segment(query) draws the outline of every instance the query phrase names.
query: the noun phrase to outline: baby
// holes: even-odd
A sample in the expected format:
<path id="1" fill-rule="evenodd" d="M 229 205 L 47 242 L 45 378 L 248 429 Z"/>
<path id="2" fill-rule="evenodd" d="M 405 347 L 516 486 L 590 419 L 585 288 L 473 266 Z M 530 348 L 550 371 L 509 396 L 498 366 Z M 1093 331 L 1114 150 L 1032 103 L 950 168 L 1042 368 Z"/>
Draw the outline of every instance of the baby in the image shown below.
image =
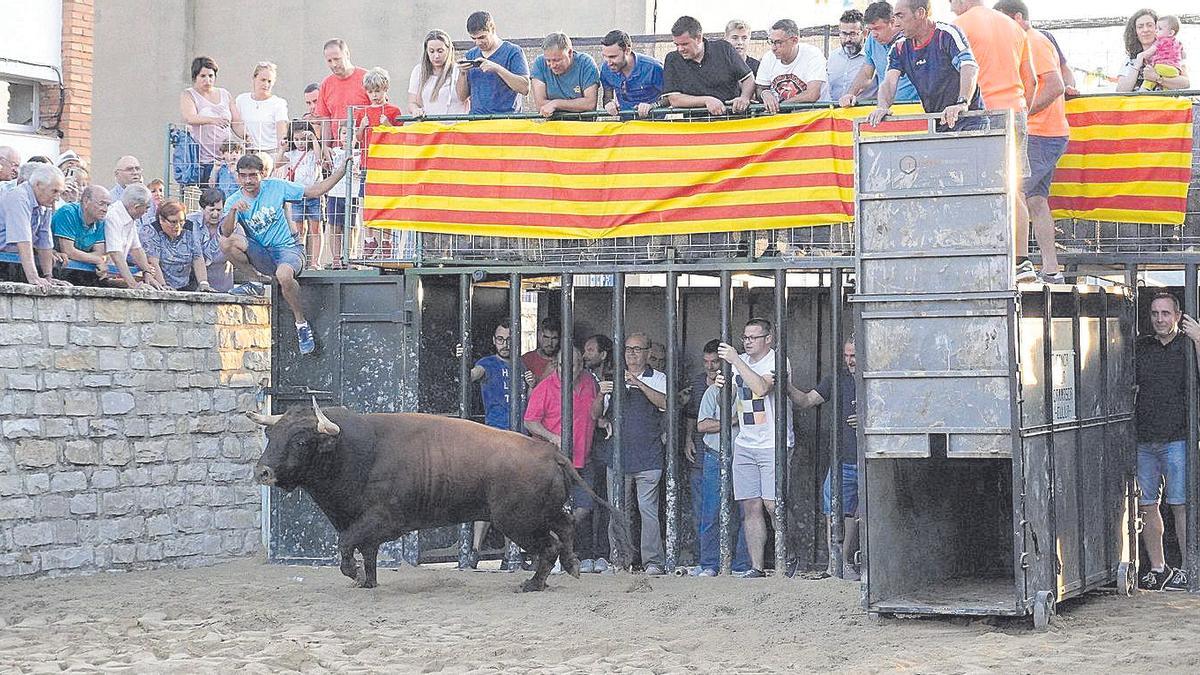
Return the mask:
<path id="1" fill-rule="evenodd" d="M 1144 81 L 1143 90 L 1156 90 L 1162 88 L 1161 79 L 1180 76 L 1183 63 L 1186 59 L 1182 45 L 1176 37 L 1181 25 L 1177 17 L 1170 15 L 1164 15 L 1157 20 L 1157 38 L 1154 44 L 1145 53 L 1145 65 L 1153 67 L 1160 81 Z"/>

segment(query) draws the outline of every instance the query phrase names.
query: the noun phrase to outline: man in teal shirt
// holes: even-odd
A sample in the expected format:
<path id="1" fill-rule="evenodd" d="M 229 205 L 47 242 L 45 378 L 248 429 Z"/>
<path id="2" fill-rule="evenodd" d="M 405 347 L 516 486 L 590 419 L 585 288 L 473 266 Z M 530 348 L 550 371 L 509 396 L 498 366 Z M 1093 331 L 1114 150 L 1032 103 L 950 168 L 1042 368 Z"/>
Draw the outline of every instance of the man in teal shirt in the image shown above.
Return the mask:
<path id="1" fill-rule="evenodd" d="M 595 62 L 590 55 L 574 52 L 570 38 L 560 31 L 547 35 L 543 42 L 543 54 L 535 60 L 531 73 L 534 104 L 542 116 L 549 117 L 558 112 L 586 112 L 596 110 L 600 83 L 600 74 Z"/>
<path id="2" fill-rule="evenodd" d="M 70 259 L 95 265 L 97 276 L 102 280 L 108 276 L 108 265 L 106 256 L 104 219 L 113 200 L 108 190 L 100 185 L 90 185 L 83 190 L 79 202 L 66 204 L 55 210 L 51 222 L 51 229 L 57 248 Z"/>
<path id="3" fill-rule="evenodd" d="M 855 79 L 847 90 L 838 100 L 840 106 L 849 107 L 859 104 L 859 98 L 874 97 L 887 72 L 889 55 L 892 48 L 903 34 L 894 22 L 892 6 L 884 0 L 880 0 L 869 4 L 864 13 L 863 23 L 869 32 L 863 48 L 867 61 L 860 69 Z M 902 74 L 898 83 L 894 102 L 898 103 L 919 101 L 919 96 L 915 88 L 906 76 Z"/>

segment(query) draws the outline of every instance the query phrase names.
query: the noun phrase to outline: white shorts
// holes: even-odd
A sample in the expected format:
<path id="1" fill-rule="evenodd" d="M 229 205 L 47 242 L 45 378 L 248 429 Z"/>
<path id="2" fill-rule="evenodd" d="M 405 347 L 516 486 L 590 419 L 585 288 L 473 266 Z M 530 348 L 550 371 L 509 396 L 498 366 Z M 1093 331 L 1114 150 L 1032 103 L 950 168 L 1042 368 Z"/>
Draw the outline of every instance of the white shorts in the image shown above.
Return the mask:
<path id="1" fill-rule="evenodd" d="M 776 461 L 775 448 L 753 448 L 740 445 L 735 440 L 733 444 L 732 457 L 732 476 L 734 500 L 757 498 L 775 501 Z"/>

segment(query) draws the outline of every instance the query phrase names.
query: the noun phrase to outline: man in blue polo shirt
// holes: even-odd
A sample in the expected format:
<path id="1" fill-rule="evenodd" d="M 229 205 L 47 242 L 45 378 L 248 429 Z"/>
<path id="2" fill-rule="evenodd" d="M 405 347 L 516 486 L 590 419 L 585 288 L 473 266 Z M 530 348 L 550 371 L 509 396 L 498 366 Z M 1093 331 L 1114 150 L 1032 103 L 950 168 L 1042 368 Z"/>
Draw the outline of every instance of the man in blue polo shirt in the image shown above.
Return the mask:
<path id="1" fill-rule="evenodd" d="M 939 130 L 966 130 L 982 126 L 983 118 L 969 118 L 959 123 L 960 116 L 968 110 L 983 110 L 982 100 L 977 85 L 978 67 L 965 37 L 958 27 L 932 20 L 929 0 L 899 0 L 894 11 L 894 18 L 904 34 L 892 48 L 886 77 L 879 91 L 877 108 L 868 115 L 868 124 L 876 125 L 889 115 L 901 75 L 906 75 L 917 90 L 925 113 L 940 113 Z"/>
<path id="2" fill-rule="evenodd" d="M 108 266 L 105 245 L 105 234 L 104 219 L 113 200 L 106 188 L 98 185 L 84 187 L 79 202 L 66 204 L 55 210 L 51 222 L 52 232 L 58 249 L 70 259 L 95 265 L 97 277 L 102 280 L 107 276 Z"/>
<path id="3" fill-rule="evenodd" d="M 576 52 L 572 47 L 570 37 L 560 31 L 548 34 L 543 42 L 543 54 L 535 59 L 531 74 L 534 105 L 545 118 L 557 112 L 583 112 L 594 111 L 597 105 L 600 76 L 595 62 L 590 55 Z"/>
<path id="4" fill-rule="evenodd" d="M 27 180 L 0 194 L 0 251 L 17 253 L 27 283 L 41 287 L 71 284 L 53 277 L 53 267 L 56 260 L 65 261 L 65 257 L 54 252 L 51 230 L 51 216 L 56 202 L 65 187 L 65 177 L 58 168 L 49 164 L 38 164 Z"/>
<path id="5" fill-rule="evenodd" d="M 612 30 L 601 39 L 601 53 L 606 65 L 600 72 L 605 110 L 612 115 L 618 115 L 620 111 L 631 111 L 636 110 L 638 117 L 647 117 L 652 109 L 657 106 L 663 92 L 663 66 L 659 61 L 649 56 L 634 53 L 631 37 L 624 31 Z"/>
<path id="6" fill-rule="evenodd" d="M 886 76 L 891 49 L 903 34 L 894 22 L 892 5 L 884 0 L 880 0 L 868 5 L 864 13 L 863 23 L 868 30 L 868 36 L 864 44 L 863 50 L 867 60 L 848 89 L 839 99 L 839 104 L 843 107 L 851 107 L 858 104 L 861 98 L 870 98 L 876 95 Z M 901 75 L 897 85 L 894 101 L 898 103 L 919 101 L 919 96 L 907 76 Z"/>
<path id="7" fill-rule="evenodd" d="M 518 46 L 498 37 L 492 16 L 488 12 L 478 11 L 468 16 L 466 28 L 476 46 L 468 50 L 458 65 L 461 72 L 456 84 L 456 93 L 462 102 L 470 101 L 470 113 L 474 115 L 511 113 L 520 110 L 522 97 L 530 92 L 529 70 L 524 54 Z"/>
<path id="8" fill-rule="evenodd" d="M 345 175 L 352 154 L 347 153 L 346 159 L 325 179 L 307 187 L 299 183 L 275 178 L 264 178 L 265 168 L 261 157 L 253 154 L 244 155 L 237 162 L 237 178 L 240 188 L 226 199 L 220 230 L 222 236 L 221 249 L 232 263 L 253 278 L 273 277 L 279 282 L 280 292 L 294 315 L 300 352 L 306 356 L 315 350 L 315 338 L 301 307 L 300 287 L 296 279 L 304 270 L 306 257 L 302 246 L 298 243 L 285 215 L 284 202 L 322 196 L 334 187 Z M 235 293 L 261 295 L 262 288 L 248 284 L 235 289 Z"/>

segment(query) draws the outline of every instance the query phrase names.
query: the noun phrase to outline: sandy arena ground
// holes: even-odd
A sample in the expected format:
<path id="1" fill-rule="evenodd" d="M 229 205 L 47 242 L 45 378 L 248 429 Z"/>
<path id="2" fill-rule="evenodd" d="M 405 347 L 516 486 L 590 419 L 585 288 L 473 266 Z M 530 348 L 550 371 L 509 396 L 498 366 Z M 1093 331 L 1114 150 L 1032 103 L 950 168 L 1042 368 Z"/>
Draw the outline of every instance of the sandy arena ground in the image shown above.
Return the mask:
<path id="1" fill-rule="evenodd" d="M 1101 593 L 1064 605 L 1049 632 L 1037 633 L 1026 621 L 897 619 L 872 622 L 857 607 L 857 585 L 836 580 L 758 580 L 589 575 L 580 580 L 552 576 L 547 593 L 513 594 L 526 573 L 462 572 L 444 568 L 381 570 L 378 590 L 357 590 L 333 568 L 283 567 L 248 559 L 210 568 L 154 571 L 0 583 L 0 672 L 35 672 L 309 672 L 766 673 L 828 671 L 983 672 L 1200 672 L 1200 599 L 1181 593 L 1141 593 L 1131 599 Z"/>

